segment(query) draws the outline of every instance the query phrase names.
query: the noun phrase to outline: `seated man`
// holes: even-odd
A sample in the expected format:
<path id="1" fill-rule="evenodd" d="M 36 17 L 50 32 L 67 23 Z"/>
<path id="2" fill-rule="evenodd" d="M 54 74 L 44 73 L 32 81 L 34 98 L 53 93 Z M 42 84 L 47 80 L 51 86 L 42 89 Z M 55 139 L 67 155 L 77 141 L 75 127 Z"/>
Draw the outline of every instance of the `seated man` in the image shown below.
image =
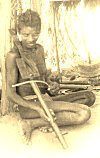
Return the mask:
<path id="1" fill-rule="evenodd" d="M 22 126 L 23 130 L 25 130 L 24 132 L 29 139 L 31 137 L 31 133 L 34 128 L 36 128 L 44 126 L 48 126 L 49 124 L 47 117 L 41 106 L 39 101 L 35 99 L 25 99 L 25 96 L 33 95 L 33 91 L 31 85 L 29 84 L 23 85 L 14 89 L 12 86 L 13 85 L 23 81 L 26 81 L 27 79 L 23 77 L 20 71 L 20 66 L 19 66 L 17 61 L 21 58 L 25 61 L 26 65 L 27 66 L 32 67 L 32 60 L 34 64 L 34 67 L 39 74 L 38 80 L 44 80 L 44 78 L 47 83 L 51 85 L 51 90 L 58 89 L 58 84 L 56 83 L 52 83 L 52 80 L 51 82 L 48 74 L 47 76 L 47 72 L 45 62 L 43 47 L 40 45 L 36 43 L 37 39 L 38 39 L 41 27 L 41 21 L 39 16 L 37 13 L 30 10 L 27 10 L 27 11 L 18 17 L 17 29 L 20 39 L 20 47 L 18 41 L 16 40 L 14 47 L 7 55 L 6 59 L 7 79 L 7 96 L 10 101 L 14 104 L 18 104 L 19 113 L 23 121 Z M 84 123 L 89 120 L 90 116 L 91 116 L 91 112 L 89 107 L 85 105 L 77 103 L 78 102 L 78 98 L 79 96 L 79 101 L 82 96 L 83 96 L 82 92 L 81 95 L 78 94 L 77 98 L 75 103 L 71 103 L 67 102 L 67 100 L 71 102 L 71 98 L 70 100 L 69 97 L 65 97 L 61 99 L 61 101 L 54 99 L 54 101 L 51 99 L 47 100 L 46 96 L 45 98 L 46 102 L 50 110 L 51 108 L 54 113 L 55 113 L 56 117 L 56 123 L 60 126 L 75 125 L 79 125 Z M 31 71 L 30 76 L 34 78 L 31 79 L 37 79 L 34 74 L 34 70 L 33 69 L 29 70 Z M 21 54 L 20 50 L 23 50 L 23 53 Z M 83 98 L 83 103 L 86 98 Z M 23 73 L 26 75 L 26 72 Z"/>

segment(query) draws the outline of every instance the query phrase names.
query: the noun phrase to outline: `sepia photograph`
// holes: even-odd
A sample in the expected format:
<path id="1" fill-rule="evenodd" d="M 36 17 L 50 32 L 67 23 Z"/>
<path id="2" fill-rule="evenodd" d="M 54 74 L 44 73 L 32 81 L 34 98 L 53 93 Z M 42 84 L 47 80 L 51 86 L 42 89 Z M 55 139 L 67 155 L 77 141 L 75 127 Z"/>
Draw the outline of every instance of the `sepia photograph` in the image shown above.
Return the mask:
<path id="1" fill-rule="evenodd" d="M 2 158 L 83 158 L 100 158 L 100 106 L 100 28 L 100 0 L 0 0 L 0 153 Z"/>

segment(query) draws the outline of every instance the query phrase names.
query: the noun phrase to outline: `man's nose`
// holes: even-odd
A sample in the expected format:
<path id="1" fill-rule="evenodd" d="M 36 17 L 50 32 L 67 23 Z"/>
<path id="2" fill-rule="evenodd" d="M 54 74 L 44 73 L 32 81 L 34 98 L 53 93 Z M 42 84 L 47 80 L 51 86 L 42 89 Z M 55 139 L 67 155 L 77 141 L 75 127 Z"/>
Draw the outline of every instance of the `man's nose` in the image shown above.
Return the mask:
<path id="1" fill-rule="evenodd" d="M 29 35 L 28 37 L 28 41 L 31 42 L 33 41 L 33 39 L 32 35 Z"/>

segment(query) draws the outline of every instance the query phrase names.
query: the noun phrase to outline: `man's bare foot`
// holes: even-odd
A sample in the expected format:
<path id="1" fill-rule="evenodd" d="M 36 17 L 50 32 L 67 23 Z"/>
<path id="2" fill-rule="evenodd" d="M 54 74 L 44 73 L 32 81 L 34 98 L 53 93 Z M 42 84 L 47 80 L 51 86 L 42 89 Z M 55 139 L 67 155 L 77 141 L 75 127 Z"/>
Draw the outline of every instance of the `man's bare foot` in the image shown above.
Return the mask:
<path id="1" fill-rule="evenodd" d="M 39 130 L 44 133 L 49 133 L 53 132 L 53 131 L 52 127 L 44 126 L 45 127 L 40 127 Z"/>
<path id="2" fill-rule="evenodd" d="M 26 145 L 31 145 L 32 141 L 31 143 L 31 137 L 33 129 L 30 124 L 30 123 L 24 120 L 19 120 L 18 123 L 19 131 L 23 141 Z"/>
<path id="3" fill-rule="evenodd" d="M 53 133 L 54 132 L 53 128 L 48 126 L 43 126 L 45 127 L 40 127 L 39 130 L 44 133 Z M 61 128 L 59 129 L 62 135 L 68 134 L 68 131 L 65 129 Z"/>

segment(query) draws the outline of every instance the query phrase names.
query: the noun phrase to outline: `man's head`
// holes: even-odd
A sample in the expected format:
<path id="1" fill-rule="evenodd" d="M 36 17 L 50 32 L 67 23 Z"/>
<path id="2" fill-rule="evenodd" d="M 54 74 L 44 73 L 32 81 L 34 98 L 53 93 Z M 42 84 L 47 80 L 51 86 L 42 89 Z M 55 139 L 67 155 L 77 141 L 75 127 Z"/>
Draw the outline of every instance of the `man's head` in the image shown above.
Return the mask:
<path id="1" fill-rule="evenodd" d="M 41 27 L 41 20 L 37 12 L 35 12 L 31 10 L 27 10 L 25 13 L 21 14 L 18 18 L 17 24 L 17 28 L 19 35 L 20 35 L 23 46 L 27 48 L 32 48 L 36 42 L 40 33 Z"/>

